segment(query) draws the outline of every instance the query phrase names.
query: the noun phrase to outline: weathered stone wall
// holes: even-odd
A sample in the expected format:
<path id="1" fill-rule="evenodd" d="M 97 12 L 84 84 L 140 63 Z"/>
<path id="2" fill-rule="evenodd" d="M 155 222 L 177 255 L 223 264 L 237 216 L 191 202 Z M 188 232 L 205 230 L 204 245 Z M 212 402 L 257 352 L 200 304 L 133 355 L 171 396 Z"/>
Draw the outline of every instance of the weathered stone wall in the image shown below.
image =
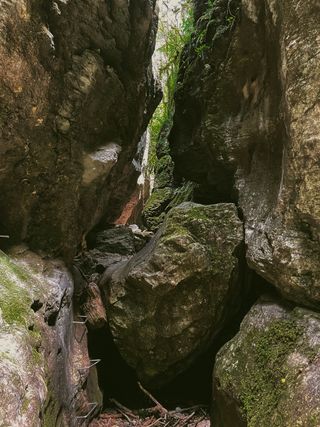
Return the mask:
<path id="1" fill-rule="evenodd" d="M 87 232 L 105 215 L 110 219 L 116 218 L 135 185 L 138 173 L 132 163 L 138 144 L 157 101 L 150 62 L 154 46 L 157 23 L 155 0 L 116 1 L 92 0 L 39 0 L 0 0 L 0 234 L 10 234 L 9 244 L 24 241 L 33 249 L 43 251 L 40 256 L 26 249 L 16 251 L 11 255 L 23 266 L 19 267 L 9 258 L 0 253 L 0 366 L 1 376 L 0 393 L 1 399 L 0 424 L 14 426 L 76 426 L 76 416 L 85 415 L 91 408 L 88 403 L 96 402 L 98 411 L 102 401 L 94 369 L 84 369 L 90 365 L 84 325 L 73 324 L 78 312 L 73 301 L 73 280 L 62 261 L 51 261 L 46 254 L 54 254 L 70 262 Z"/>
<path id="2" fill-rule="evenodd" d="M 303 305 L 319 308 L 320 294 L 319 236 L 320 204 L 317 188 L 320 178 L 318 157 L 319 127 L 319 94 L 320 84 L 317 72 L 319 65 L 319 29 L 320 8 L 317 1 L 294 2 L 244 0 L 240 1 L 217 0 L 200 18 L 195 36 L 185 51 L 176 98 L 176 111 L 173 130 L 170 137 L 177 174 L 199 183 L 209 202 L 232 201 L 237 202 L 244 216 L 248 264 L 279 289 L 285 297 Z M 203 9 L 204 2 L 199 1 L 197 6 Z"/>
<path id="3" fill-rule="evenodd" d="M 155 100 L 150 60 L 153 49 L 156 29 L 155 1 L 139 0 L 133 2 L 92 0 L 61 1 L 1 0 L 0 5 L 0 189 L 0 218 L 1 230 L 9 233 L 12 241 L 27 240 L 32 247 L 44 249 L 70 259 L 85 233 L 108 211 L 109 217 L 116 216 L 135 181 L 137 173 L 131 163 Z M 95 166 L 94 174 L 88 170 Z"/>

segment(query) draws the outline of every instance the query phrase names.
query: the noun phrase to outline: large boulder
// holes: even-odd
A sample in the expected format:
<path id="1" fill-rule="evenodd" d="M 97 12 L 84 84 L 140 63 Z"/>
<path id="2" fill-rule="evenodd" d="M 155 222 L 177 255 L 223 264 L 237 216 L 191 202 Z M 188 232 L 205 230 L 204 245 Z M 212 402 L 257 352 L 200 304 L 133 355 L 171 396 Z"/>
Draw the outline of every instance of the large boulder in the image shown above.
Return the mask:
<path id="1" fill-rule="evenodd" d="M 101 285 L 107 295 L 107 311 L 111 330 L 117 345 L 123 357 L 136 371 L 140 379 L 154 386 L 167 382 L 184 369 L 211 343 L 213 338 L 221 329 L 227 317 L 235 311 L 234 299 L 241 293 L 241 277 L 238 257 L 241 252 L 243 233 L 242 224 L 237 215 L 237 208 L 231 204 L 204 206 L 188 202 L 172 209 L 167 216 L 162 227 L 151 241 L 136 255 L 129 261 L 119 266 L 109 268 L 104 275 Z"/>
<path id="2" fill-rule="evenodd" d="M 320 59 L 318 54 L 320 9 L 318 0 L 284 2 L 280 0 L 246 0 L 240 1 L 218 0 L 206 3 L 197 0 L 197 17 L 201 15 L 192 41 L 183 56 L 176 99 L 176 110 L 170 141 L 176 167 L 175 174 L 197 182 L 207 196 L 207 202 L 237 201 L 244 217 L 248 264 L 267 280 L 276 286 L 285 297 L 299 304 L 318 308 L 320 301 L 320 203 L 318 185 L 320 179 L 319 154 L 319 98 L 320 82 L 318 74 Z"/>
<path id="3" fill-rule="evenodd" d="M 10 257 L 0 251 L 0 378 L 0 425 L 8 426 L 39 427 L 43 425 L 50 427 L 72 425 L 76 416 L 86 415 L 92 408 L 89 403 L 96 402 L 98 411 L 102 402 L 95 369 L 86 369 L 90 364 L 84 325 L 73 325 L 73 308 L 72 304 L 73 282 L 71 276 L 62 262 L 41 257 L 31 252 L 24 247 L 13 248 Z"/>
<path id="4" fill-rule="evenodd" d="M 85 234 L 106 214 L 117 218 L 126 199 L 135 185 L 138 174 L 132 162 L 156 100 L 151 67 L 151 57 L 154 46 L 157 23 L 154 0 L 146 0 L 106 2 L 100 0 L 50 1 L 45 4 L 28 0 L 6 0 L 1 2 L 0 19 L 0 139 L 0 233 L 6 232 L 14 242 L 24 240 L 34 247 L 61 254 L 70 261 Z"/>
<path id="5" fill-rule="evenodd" d="M 213 425 L 227 427 L 241 426 L 260 427 L 276 426 L 283 427 L 313 427 L 320 426 L 320 315 L 306 309 L 291 307 L 278 300 L 267 298 L 261 298 L 243 320 L 239 333 L 221 349 L 217 356 L 214 372 L 214 392 Z"/>

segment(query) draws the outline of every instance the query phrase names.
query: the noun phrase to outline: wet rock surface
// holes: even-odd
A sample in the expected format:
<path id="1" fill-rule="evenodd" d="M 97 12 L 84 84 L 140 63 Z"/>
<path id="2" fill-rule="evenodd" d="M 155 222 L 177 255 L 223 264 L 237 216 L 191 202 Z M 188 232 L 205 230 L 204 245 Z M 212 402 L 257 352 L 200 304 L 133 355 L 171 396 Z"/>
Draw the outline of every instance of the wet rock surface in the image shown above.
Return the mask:
<path id="1" fill-rule="evenodd" d="M 315 70 L 319 67 L 319 6 L 315 0 L 304 2 L 295 1 L 288 3 L 268 0 L 257 2 L 252 0 L 236 1 L 218 0 L 207 10 L 199 0 L 197 13 L 202 13 L 193 42 L 185 49 L 176 98 L 176 111 L 170 141 L 177 175 L 199 183 L 209 202 L 237 201 L 243 213 L 249 266 L 278 288 L 285 297 L 299 304 L 319 308 L 319 259 L 319 199 L 316 187 L 320 177 L 318 159 L 319 120 L 319 79 Z"/>
<path id="2" fill-rule="evenodd" d="M 320 315 L 304 308 L 288 306 L 284 301 L 275 298 L 265 297 L 258 301 L 246 316 L 241 325 L 239 333 L 221 349 L 217 356 L 214 372 L 214 394 L 213 425 L 226 427 L 241 426 L 278 426 L 289 427 L 298 426 L 316 426 L 320 424 L 320 393 L 319 389 L 320 361 Z"/>
<path id="3" fill-rule="evenodd" d="M 130 366 L 134 368 L 140 378 L 147 383 L 159 384 L 167 382 L 188 366 L 211 342 L 213 338 L 221 329 L 227 317 L 236 311 L 235 300 L 241 294 L 241 276 L 238 257 L 241 253 L 241 244 L 243 236 L 242 223 L 238 218 L 235 206 L 231 204 L 223 204 L 212 206 L 203 206 L 191 203 L 184 203 L 170 211 L 163 226 L 145 248 L 127 262 L 107 268 L 99 286 L 106 295 L 109 324 L 117 346 L 122 356 Z"/>
<path id="4" fill-rule="evenodd" d="M 107 325 L 107 316 L 106 312 L 105 307 L 102 300 L 100 290 L 95 282 L 90 282 L 86 287 L 84 294 L 81 301 L 80 309 L 82 314 L 86 316 L 88 327 L 96 329 L 101 328 Z"/>
<path id="5" fill-rule="evenodd" d="M 0 209 L 0 222 L 13 241 L 25 240 L 33 247 L 61 255 L 70 262 L 83 236 L 106 214 L 116 217 L 129 194 L 133 191 L 138 174 L 132 163 L 138 144 L 157 101 L 150 66 L 157 24 L 155 13 L 155 1 L 138 0 L 129 5 L 127 1 L 106 3 L 99 0 L 56 1 L 35 3 L 27 0 L 1 2 L 0 23 L 0 57 L 2 65 L 0 73 Z"/>

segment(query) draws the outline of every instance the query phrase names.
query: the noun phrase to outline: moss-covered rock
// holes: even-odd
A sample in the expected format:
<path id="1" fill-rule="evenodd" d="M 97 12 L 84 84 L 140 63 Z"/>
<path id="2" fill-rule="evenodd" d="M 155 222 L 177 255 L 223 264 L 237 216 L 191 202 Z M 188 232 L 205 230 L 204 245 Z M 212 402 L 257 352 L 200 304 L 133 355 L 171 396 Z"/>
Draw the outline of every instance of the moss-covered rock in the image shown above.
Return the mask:
<path id="1" fill-rule="evenodd" d="M 123 357 L 137 372 L 140 379 L 153 385 L 165 383 L 187 368 L 194 359 L 209 345 L 225 323 L 226 317 L 230 317 L 235 311 L 234 298 L 238 298 L 241 287 L 238 256 L 243 236 L 242 224 L 237 215 L 236 207 L 231 204 L 223 204 L 204 206 L 188 202 L 174 208 L 169 212 L 162 227 L 146 246 L 127 263 L 109 268 L 104 275 L 101 286 L 106 292 L 108 318 L 115 341 Z"/>
<path id="2" fill-rule="evenodd" d="M 43 286 L 29 269 L 18 265 L 0 250 L 0 357 L 0 398 L 1 402 L 0 409 L 0 415 L 1 425 L 21 425 L 25 427 L 40 426 L 39 414 L 46 395 L 46 388 L 44 380 L 45 366 L 43 357 L 39 351 L 39 332 L 36 332 L 34 324 L 35 316 L 31 306 L 33 301 L 32 293 L 43 293 Z"/>
<path id="3" fill-rule="evenodd" d="M 166 210 L 168 211 L 174 207 L 175 207 L 185 202 L 188 202 L 193 200 L 194 188 L 195 190 L 195 185 L 193 182 L 187 181 L 189 182 L 186 182 L 176 189 L 175 189 L 173 197 Z"/>
<path id="4" fill-rule="evenodd" d="M 2 318 L 8 325 L 13 325 L 26 326 L 32 322 L 32 311 L 30 308 L 32 301 L 31 295 L 32 287 L 37 284 L 29 271 L 20 267 L 1 251 L 0 252 L 0 275 L 1 279 L 0 296 L 0 303 Z M 21 282 L 29 285 L 27 286 L 21 286 Z"/>
<path id="5" fill-rule="evenodd" d="M 172 158 L 169 154 L 162 156 L 156 163 L 155 170 L 155 188 L 158 189 L 166 187 L 169 187 L 173 185 L 173 178 L 174 164 Z"/>
<path id="6" fill-rule="evenodd" d="M 77 413 L 82 414 L 87 411 L 87 407 L 82 408 L 79 399 L 83 407 L 91 397 L 83 383 L 85 377 L 80 377 L 78 369 L 89 364 L 89 359 L 86 340 L 76 341 L 72 329 L 73 310 L 71 302 L 73 290 L 73 280 L 62 261 L 43 258 L 21 246 L 11 249 L 9 257 L 0 251 L 0 422 L 0 426 L 46 427 L 69 426 Z M 91 389 L 99 390 L 96 381 Z"/>
<path id="7" fill-rule="evenodd" d="M 221 349 L 217 356 L 214 374 L 214 406 L 213 419 L 214 425 L 220 425 L 226 427 L 240 426 L 257 427 L 308 427 L 320 425 L 320 392 L 319 388 L 320 374 L 320 315 L 304 309 L 288 307 L 281 302 L 265 297 L 256 304 L 245 318 L 237 335 Z"/>

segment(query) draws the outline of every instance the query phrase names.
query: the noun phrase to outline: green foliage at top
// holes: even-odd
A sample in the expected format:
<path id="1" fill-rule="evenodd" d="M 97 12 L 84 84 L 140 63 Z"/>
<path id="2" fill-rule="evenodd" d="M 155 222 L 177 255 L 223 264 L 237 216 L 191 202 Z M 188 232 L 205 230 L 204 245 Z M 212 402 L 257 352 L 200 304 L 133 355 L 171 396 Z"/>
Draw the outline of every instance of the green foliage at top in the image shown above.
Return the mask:
<path id="1" fill-rule="evenodd" d="M 174 93 L 177 81 L 180 59 L 181 53 L 185 45 L 190 40 L 194 28 L 193 21 L 194 21 L 192 4 L 190 0 L 186 0 L 182 3 L 180 12 L 182 19 L 180 24 L 168 26 L 161 22 L 159 28 L 160 35 L 164 41 L 159 49 L 162 54 L 163 54 L 164 60 L 160 67 L 160 78 L 165 82 L 164 89 L 163 103 L 167 106 L 168 112 L 172 111 L 174 100 Z"/>
<path id="2" fill-rule="evenodd" d="M 154 171 L 156 164 L 157 160 L 156 149 L 157 144 L 160 133 L 161 130 L 168 119 L 168 112 L 165 103 L 161 101 L 154 113 L 152 118 L 149 124 L 150 138 L 150 149 L 149 154 L 148 165 L 151 171 Z"/>
<path id="3" fill-rule="evenodd" d="M 151 142 L 150 147 L 149 166 L 153 171 L 157 160 L 156 153 L 156 147 L 161 130 L 166 125 L 171 124 L 174 112 L 174 95 L 177 83 L 180 59 L 183 48 L 190 39 L 194 28 L 193 8 L 191 0 L 184 0 L 181 5 L 176 11 L 177 14 L 181 14 L 182 19 L 180 21 L 177 19 L 175 24 L 171 22 L 171 24 L 160 22 L 158 31 L 162 42 L 159 51 L 162 55 L 162 59 L 159 72 L 160 78 L 163 83 L 163 98 L 153 116 L 149 126 Z"/>

